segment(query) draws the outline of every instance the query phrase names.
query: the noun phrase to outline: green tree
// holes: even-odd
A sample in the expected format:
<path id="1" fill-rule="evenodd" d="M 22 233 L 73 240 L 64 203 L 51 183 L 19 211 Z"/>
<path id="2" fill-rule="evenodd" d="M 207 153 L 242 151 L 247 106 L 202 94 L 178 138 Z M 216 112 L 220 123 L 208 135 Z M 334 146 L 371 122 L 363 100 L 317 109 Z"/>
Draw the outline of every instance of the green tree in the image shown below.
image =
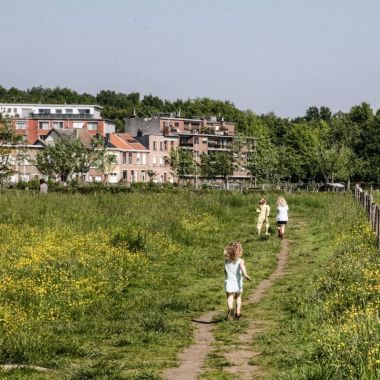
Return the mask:
<path id="1" fill-rule="evenodd" d="M 43 174 L 56 179 L 60 177 L 63 181 L 67 181 L 71 175 L 86 173 L 91 165 L 91 152 L 84 146 L 82 142 L 76 139 L 67 137 L 64 137 L 56 141 L 54 145 L 47 146 L 43 151 L 38 153 L 35 164 L 39 171 Z"/>
<path id="2" fill-rule="evenodd" d="M 147 174 L 149 178 L 149 182 L 151 183 L 153 182 L 155 177 L 157 176 L 157 172 L 153 171 L 155 170 L 150 169 L 148 170 L 147 170 L 146 174 Z"/>
<path id="3" fill-rule="evenodd" d="M 94 136 L 91 142 L 91 148 L 89 158 L 90 156 L 90 162 L 91 166 L 96 167 L 102 174 L 104 184 L 107 183 L 109 174 L 115 167 L 117 163 L 117 159 L 116 155 L 107 150 L 107 143 L 103 137 L 103 136 L 99 135 Z"/>
<path id="4" fill-rule="evenodd" d="M 212 163 L 213 172 L 215 177 L 220 177 L 224 180 L 226 187 L 227 185 L 229 175 L 230 177 L 233 173 L 233 156 L 232 152 L 214 152 L 211 157 Z"/>
<path id="5" fill-rule="evenodd" d="M 226 185 L 228 181 L 228 177 L 233 174 L 233 151 L 229 152 L 215 152 L 207 154 L 203 153 L 200 158 L 201 158 L 200 167 L 201 176 L 207 178 L 222 178 Z"/>
<path id="6" fill-rule="evenodd" d="M 14 132 L 11 121 L 7 118 L 3 118 L 0 113 L 0 185 L 5 181 L 12 175 L 16 172 L 15 166 L 14 164 L 17 157 L 17 152 L 16 152 L 18 145 L 22 142 L 22 137 L 18 135 Z"/>
<path id="7" fill-rule="evenodd" d="M 255 180 L 255 184 L 257 184 L 257 181 L 277 181 L 279 176 L 278 169 L 278 155 L 277 151 L 275 147 L 271 142 L 268 136 L 263 135 L 257 142 L 255 148 L 250 155 L 247 167 L 249 171 Z"/>
<path id="8" fill-rule="evenodd" d="M 192 154 L 189 150 L 181 149 L 174 149 L 170 151 L 170 156 L 169 160 L 171 168 L 173 172 L 177 177 L 177 178 L 182 179 L 188 176 L 195 174 L 196 170 L 196 165 L 193 159 Z"/>

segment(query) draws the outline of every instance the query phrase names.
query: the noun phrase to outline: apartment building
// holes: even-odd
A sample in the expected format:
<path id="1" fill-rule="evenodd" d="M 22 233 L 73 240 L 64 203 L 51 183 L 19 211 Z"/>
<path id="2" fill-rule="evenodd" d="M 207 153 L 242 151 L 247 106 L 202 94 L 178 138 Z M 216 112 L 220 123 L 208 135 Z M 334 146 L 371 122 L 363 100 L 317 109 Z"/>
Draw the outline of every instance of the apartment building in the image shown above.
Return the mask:
<path id="1" fill-rule="evenodd" d="M 95 105 L 79 105 L 57 104 L 28 104 L 6 103 L 0 103 L 0 114 L 11 119 L 15 129 L 16 133 L 20 134 L 28 144 L 34 144 L 36 141 L 45 139 L 51 129 L 86 129 L 91 134 L 99 133 L 103 135 L 115 132 L 115 125 L 112 121 L 102 118 L 101 113 L 102 107 Z"/>
<path id="2" fill-rule="evenodd" d="M 232 152 L 235 135 L 235 123 L 229 122 L 214 117 L 194 118 L 195 119 L 182 118 L 177 114 L 161 114 L 151 117 L 137 117 L 125 119 L 125 130 L 145 145 L 151 151 L 151 166 L 157 166 L 157 159 L 154 158 L 156 152 L 163 151 L 162 158 L 160 156 L 160 167 L 163 166 L 165 172 L 168 165 L 163 164 L 164 157 L 170 155 L 170 149 L 177 148 L 189 150 L 192 154 L 195 161 L 200 162 L 200 157 L 202 153 L 212 155 L 218 152 Z M 249 179 L 246 167 L 247 148 L 243 148 L 242 151 L 234 154 L 235 163 L 234 168 L 233 179 Z"/>
<path id="3" fill-rule="evenodd" d="M 203 153 L 211 154 L 216 151 L 225 151 L 230 150 L 235 132 L 235 124 L 230 122 L 225 122 L 223 119 L 219 120 L 215 117 L 210 117 L 191 119 L 182 118 L 175 114 L 161 114 L 149 118 L 143 117 L 127 118 L 125 121 L 125 130 L 133 136 L 140 138 L 148 135 L 161 136 L 170 141 L 174 141 L 173 145 L 184 149 L 188 149 L 192 152 L 195 159 L 199 161 L 199 156 Z"/>

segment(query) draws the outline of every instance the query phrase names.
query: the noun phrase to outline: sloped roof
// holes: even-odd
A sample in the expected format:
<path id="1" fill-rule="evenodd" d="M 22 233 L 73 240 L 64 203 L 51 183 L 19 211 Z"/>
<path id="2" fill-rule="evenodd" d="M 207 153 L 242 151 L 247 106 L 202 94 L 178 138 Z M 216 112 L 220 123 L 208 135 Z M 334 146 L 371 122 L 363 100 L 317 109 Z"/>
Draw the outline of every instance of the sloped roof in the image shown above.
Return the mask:
<path id="1" fill-rule="evenodd" d="M 129 134 L 127 133 L 114 133 L 110 135 L 110 141 L 112 145 L 116 148 L 124 150 L 143 151 L 148 151 L 145 147 Z"/>
<path id="2" fill-rule="evenodd" d="M 94 136 L 89 132 L 85 129 L 75 129 L 71 128 L 69 129 L 51 129 L 47 135 L 46 136 L 46 137 L 54 133 L 58 135 L 58 136 L 62 138 L 66 138 L 79 139 L 83 144 L 86 148 L 91 148 L 91 142 Z"/>

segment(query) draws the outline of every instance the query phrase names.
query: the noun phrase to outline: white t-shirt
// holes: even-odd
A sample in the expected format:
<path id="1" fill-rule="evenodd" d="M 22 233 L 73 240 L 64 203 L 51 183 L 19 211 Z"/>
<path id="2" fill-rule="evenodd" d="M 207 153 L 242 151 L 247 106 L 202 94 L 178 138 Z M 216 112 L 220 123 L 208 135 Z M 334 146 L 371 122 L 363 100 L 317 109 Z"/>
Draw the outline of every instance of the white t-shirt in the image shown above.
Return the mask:
<path id="1" fill-rule="evenodd" d="M 276 219 L 278 221 L 284 221 L 282 222 L 288 221 L 288 207 L 287 205 L 285 206 L 278 206 L 277 209 L 278 213 Z"/>

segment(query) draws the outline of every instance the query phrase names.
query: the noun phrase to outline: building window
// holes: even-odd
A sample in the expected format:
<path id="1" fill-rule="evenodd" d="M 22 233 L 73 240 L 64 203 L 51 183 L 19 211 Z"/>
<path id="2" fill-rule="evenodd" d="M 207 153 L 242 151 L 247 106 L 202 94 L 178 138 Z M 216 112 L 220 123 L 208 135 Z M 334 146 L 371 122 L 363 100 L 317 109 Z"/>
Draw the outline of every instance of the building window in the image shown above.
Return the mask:
<path id="1" fill-rule="evenodd" d="M 160 158 L 160 166 L 164 166 L 164 159 L 161 155 Z"/>
<path id="2" fill-rule="evenodd" d="M 168 141 L 165 140 L 164 143 L 164 150 L 167 151 L 168 149 Z"/>
<path id="3" fill-rule="evenodd" d="M 84 122 L 73 122 L 73 128 L 78 129 L 82 129 L 84 126 Z"/>
<path id="4" fill-rule="evenodd" d="M 128 153 L 128 164 L 130 164 L 131 166 L 132 162 L 132 153 Z"/>
<path id="5" fill-rule="evenodd" d="M 157 142 L 155 141 L 153 141 L 153 150 L 157 150 Z"/>
<path id="6" fill-rule="evenodd" d="M 136 170 L 131 170 L 131 182 L 137 182 L 138 178 L 138 171 Z"/>
<path id="7" fill-rule="evenodd" d="M 164 150 L 163 149 L 163 143 L 161 140 L 159 144 L 160 144 L 160 151 Z"/>
<path id="8" fill-rule="evenodd" d="M 174 141 L 171 141 L 171 149 L 174 149 Z"/>
<path id="9" fill-rule="evenodd" d="M 38 128 L 41 130 L 48 130 L 49 128 L 49 122 L 47 121 L 39 121 L 38 124 Z"/>
<path id="10" fill-rule="evenodd" d="M 177 122 L 174 123 L 175 127 L 179 127 L 179 123 Z"/>
<path id="11" fill-rule="evenodd" d="M 125 181 L 127 181 L 128 177 L 128 171 L 127 170 L 123 170 L 122 175 L 122 179 Z"/>
<path id="12" fill-rule="evenodd" d="M 194 142 L 195 144 L 199 144 L 199 137 L 194 137 Z"/>
<path id="13" fill-rule="evenodd" d="M 141 164 L 140 153 L 137 153 L 136 156 L 136 161 L 137 165 L 140 165 Z"/>
<path id="14" fill-rule="evenodd" d="M 16 121 L 16 129 L 26 129 L 26 121 Z"/>
<path id="15" fill-rule="evenodd" d="M 142 164 L 145 165 L 146 165 L 146 154 L 144 153 L 142 153 Z"/>
<path id="16" fill-rule="evenodd" d="M 147 172 L 143 171 L 141 173 L 142 178 L 142 182 L 146 182 L 146 173 Z"/>
<path id="17" fill-rule="evenodd" d="M 68 114 L 73 114 L 73 109 L 65 109 L 65 113 Z"/>
<path id="18" fill-rule="evenodd" d="M 49 109 L 40 109 L 39 108 L 38 113 L 43 114 L 50 114 L 51 112 L 51 110 Z"/>
<path id="19" fill-rule="evenodd" d="M 152 165 L 156 166 L 155 165 L 157 164 L 157 160 L 156 156 L 153 156 L 152 159 Z"/>
<path id="20" fill-rule="evenodd" d="M 127 162 L 127 152 L 126 154 L 124 151 L 122 160 L 123 164 L 126 164 Z"/>
<path id="21" fill-rule="evenodd" d="M 28 173 L 24 173 L 26 174 L 20 174 L 20 180 L 25 182 L 29 182 L 30 180 L 30 174 Z"/>
<path id="22" fill-rule="evenodd" d="M 79 109 L 78 112 L 79 110 L 79 114 L 90 114 L 90 109 Z"/>
<path id="23" fill-rule="evenodd" d="M 62 109 L 56 109 L 55 112 L 57 114 L 62 114 Z"/>
<path id="24" fill-rule="evenodd" d="M 64 124 L 63 121 L 55 121 L 52 123 L 53 127 L 54 128 L 58 129 L 62 129 L 64 128 Z"/>
<path id="25" fill-rule="evenodd" d="M 96 122 L 88 122 L 87 125 L 87 129 L 90 130 L 97 130 L 98 128 L 98 123 Z"/>

